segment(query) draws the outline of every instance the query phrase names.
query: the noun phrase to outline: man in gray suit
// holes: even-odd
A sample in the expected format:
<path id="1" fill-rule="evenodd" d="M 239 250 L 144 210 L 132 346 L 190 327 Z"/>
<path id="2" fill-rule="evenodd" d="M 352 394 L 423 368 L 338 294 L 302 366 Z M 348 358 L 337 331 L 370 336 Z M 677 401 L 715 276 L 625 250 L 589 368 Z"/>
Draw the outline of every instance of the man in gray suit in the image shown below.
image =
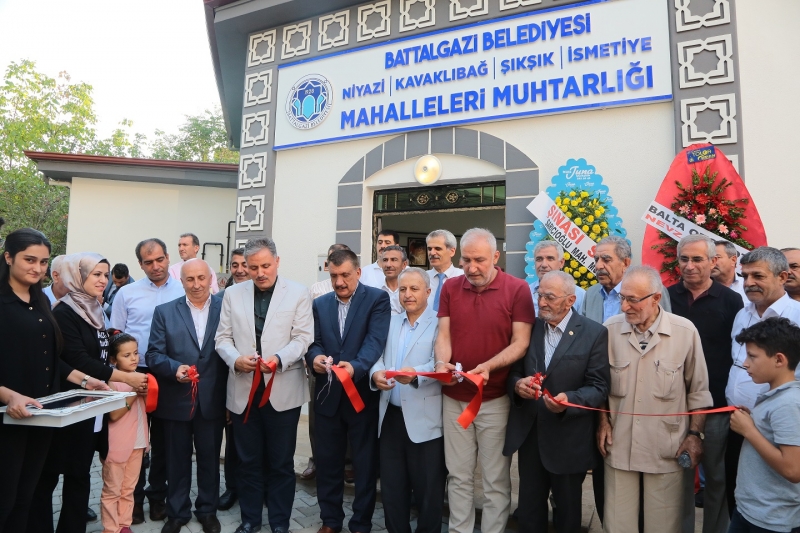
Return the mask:
<path id="1" fill-rule="evenodd" d="M 619 296 L 623 276 L 631 264 L 631 246 L 626 239 L 616 236 L 609 236 L 599 241 L 595 248 L 596 275 L 598 282 L 587 290 L 580 311 L 582 315 L 601 324 L 610 318 L 621 313 L 621 303 Z M 593 485 L 597 512 L 602 523 L 603 518 L 604 500 L 604 467 L 593 468 Z M 666 288 L 662 287 L 661 307 L 668 312 L 671 312 L 670 298 Z M 594 450 L 600 465 L 604 464 L 598 450 Z"/>
<path id="2" fill-rule="evenodd" d="M 251 280 L 231 286 L 225 291 L 219 325 L 216 336 L 216 349 L 230 369 L 227 386 L 227 406 L 233 420 L 237 451 L 241 461 L 238 483 L 242 522 L 235 533 L 254 533 L 261 530 L 264 494 L 267 498 L 269 524 L 274 533 L 287 533 L 295 491 L 294 456 L 301 405 L 309 400 L 306 378 L 302 359 L 313 339 L 314 328 L 310 293 L 304 286 L 278 276 L 279 259 L 275 244 L 270 238 L 248 240 L 244 253 Z M 269 458 L 269 473 L 266 480 L 263 473 L 265 456 Z M 268 401 L 264 403 L 266 386 L 274 380 Z M 255 388 L 252 403 L 248 405 L 253 384 Z"/>
<path id="3" fill-rule="evenodd" d="M 443 441 L 441 384 L 432 378 L 399 376 L 391 380 L 386 380 L 386 370 L 432 372 L 434 368 L 434 346 L 438 328 L 437 313 L 427 306 L 430 292 L 430 278 L 424 270 L 412 266 L 399 274 L 399 296 L 404 312 L 392 317 L 389 334 L 383 355 L 370 370 L 372 390 L 381 390 L 378 431 L 381 465 L 392 465 L 381 472 L 382 496 L 385 502 L 393 503 L 384 507 L 386 527 L 390 533 L 404 533 L 409 531 L 411 494 L 419 510 L 417 533 L 440 532 L 445 478 L 444 445 Z"/>

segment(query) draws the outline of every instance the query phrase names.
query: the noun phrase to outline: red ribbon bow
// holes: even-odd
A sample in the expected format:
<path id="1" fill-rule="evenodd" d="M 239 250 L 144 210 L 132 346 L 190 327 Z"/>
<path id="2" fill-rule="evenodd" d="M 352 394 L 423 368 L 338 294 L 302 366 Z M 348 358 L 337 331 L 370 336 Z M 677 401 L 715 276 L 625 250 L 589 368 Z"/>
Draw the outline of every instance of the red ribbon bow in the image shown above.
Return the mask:
<path id="1" fill-rule="evenodd" d="M 249 396 L 247 408 L 245 415 L 244 422 L 245 424 L 247 422 L 255 394 L 263 375 L 261 368 L 260 363 L 256 363 L 256 369 L 253 373 L 253 379 Z M 265 406 L 269 399 L 274 381 L 274 375 L 277 369 L 277 364 L 275 361 L 271 361 L 265 364 L 271 370 L 272 378 L 267 383 L 261 399 L 258 406 L 261 407 Z"/>
<path id="2" fill-rule="evenodd" d="M 190 380 L 191 384 L 192 408 L 190 413 L 190 417 L 192 416 L 195 408 L 198 388 L 198 384 L 200 379 L 199 374 L 195 365 L 189 367 L 186 373 L 186 377 Z"/>
<path id="3" fill-rule="evenodd" d="M 477 374 L 462 373 L 458 374 L 471 382 L 476 385 L 477 389 L 476 393 L 467 406 L 456 421 L 466 430 L 474 420 L 479 411 L 482 402 L 483 384 L 483 377 Z M 449 383 L 452 378 L 452 372 L 412 372 L 392 371 L 390 370 L 386 372 L 386 378 L 389 379 L 399 375 L 412 377 L 417 376 L 432 378 L 444 383 Z"/>

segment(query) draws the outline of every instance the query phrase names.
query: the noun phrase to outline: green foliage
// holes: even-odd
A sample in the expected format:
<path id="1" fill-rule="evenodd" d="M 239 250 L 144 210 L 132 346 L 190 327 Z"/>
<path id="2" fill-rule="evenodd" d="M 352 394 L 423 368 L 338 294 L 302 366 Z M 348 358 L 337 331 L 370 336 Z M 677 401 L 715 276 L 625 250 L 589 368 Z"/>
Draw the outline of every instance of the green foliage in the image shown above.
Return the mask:
<path id="1" fill-rule="evenodd" d="M 227 137 L 220 108 L 197 116 L 188 116 L 176 135 L 157 130 L 151 143 L 140 133 L 131 134 L 132 121 L 124 119 L 108 138 L 100 139 L 95 128 L 97 122 L 91 84 L 73 83 L 66 72 L 61 72 L 56 79 L 37 71 L 35 62 L 24 60 L 8 66 L 0 86 L 0 215 L 6 219 L 3 234 L 22 227 L 34 227 L 44 232 L 54 245 L 53 255 L 65 252 L 70 189 L 46 184 L 36 169 L 36 165 L 23 154 L 25 150 L 129 157 L 237 163 L 238 153 L 227 148 Z"/>

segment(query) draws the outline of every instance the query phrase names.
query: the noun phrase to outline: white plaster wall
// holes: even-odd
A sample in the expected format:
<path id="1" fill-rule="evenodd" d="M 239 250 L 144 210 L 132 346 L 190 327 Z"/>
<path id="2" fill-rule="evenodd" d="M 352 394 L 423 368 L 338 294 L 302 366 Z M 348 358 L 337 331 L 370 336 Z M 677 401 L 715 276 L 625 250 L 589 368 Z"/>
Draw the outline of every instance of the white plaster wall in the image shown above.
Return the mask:
<path id="1" fill-rule="evenodd" d="M 77 178 L 72 181 L 68 224 L 67 253 L 91 251 L 104 255 L 111 264 L 125 263 L 137 280 L 144 276 L 135 255 L 135 244 L 146 238 L 156 237 L 165 241 L 173 262 L 181 261 L 176 249 L 180 233 L 191 232 L 197 234 L 201 242 L 226 242 L 227 224 L 235 215 L 236 189 L 229 189 Z M 206 259 L 215 269 L 219 269 L 219 247 L 208 247 Z"/>
<path id="2" fill-rule="evenodd" d="M 645 225 L 640 218 L 646 206 L 654 197 L 674 157 L 673 103 L 656 104 L 597 110 L 467 126 L 488 133 L 510 142 L 529 156 L 540 167 L 540 188 L 544 190 L 558 170 L 570 158 L 584 158 L 597 169 L 610 189 L 633 245 L 635 260 L 639 258 Z M 282 151 L 277 154 L 273 233 L 281 259 L 281 270 L 289 277 L 308 286 L 316 281 L 317 254 L 324 254 L 335 238 L 336 224 L 337 187 L 341 178 L 361 156 L 393 136 Z M 388 174 L 394 174 L 394 167 L 389 167 L 368 181 L 367 186 L 380 184 L 380 188 L 389 188 Z M 362 219 L 364 224 L 371 224 L 371 214 L 365 208 Z M 406 172 L 405 164 L 399 163 L 396 172 Z M 450 163 L 443 160 L 445 174 Z M 371 207 L 371 200 L 365 198 L 365 206 Z M 410 181 L 397 175 L 404 185 Z"/>
<path id="3" fill-rule="evenodd" d="M 797 184 L 797 166 L 794 160 L 800 141 L 798 126 L 800 122 L 800 99 L 797 94 L 800 83 L 800 69 L 796 67 L 797 51 L 800 47 L 800 34 L 797 30 L 797 24 L 800 19 L 800 2 L 784 0 L 738 0 L 736 4 L 740 82 L 746 183 L 764 223 L 769 245 L 781 248 L 800 246 L 800 238 L 797 234 L 797 224 L 787 223 L 787 214 L 794 213 L 800 203 L 800 188 Z"/>

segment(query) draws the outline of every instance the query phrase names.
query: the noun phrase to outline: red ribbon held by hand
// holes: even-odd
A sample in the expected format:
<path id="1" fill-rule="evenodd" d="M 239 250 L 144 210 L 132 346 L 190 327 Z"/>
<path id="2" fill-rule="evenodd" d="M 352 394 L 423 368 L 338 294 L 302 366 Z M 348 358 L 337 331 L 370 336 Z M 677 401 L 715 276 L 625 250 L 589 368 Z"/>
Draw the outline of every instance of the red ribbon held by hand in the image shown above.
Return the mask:
<path id="1" fill-rule="evenodd" d="M 256 369 L 253 373 L 253 379 L 249 396 L 246 413 L 245 414 L 244 423 L 247 422 L 255 394 L 263 376 L 260 364 L 260 362 L 256 362 Z M 273 375 L 271 379 L 267 383 L 258 406 L 261 407 L 265 406 L 269 399 L 274 381 L 274 375 L 277 369 L 277 364 L 275 361 L 271 361 L 265 364 L 270 370 Z"/>
<path id="2" fill-rule="evenodd" d="M 331 371 L 336 375 L 343 387 L 356 413 L 360 412 L 366 407 L 356 388 L 348 371 L 344 368 L 335 365 L 331 365 Z"/>
<path id="3" fill-rule="evenodd" d="M 534 399 L 537 400 L 542 397 L 542 389 L 541 389 L 543 382 L 547 375 L 543 375 L 541 372 L 537 372 L 536 374 L 530 377 L 529 388 L 533 388 L 534 385 L 539 385 L 539 390 L 534 390 Z"/>
<path id="4" fill-rule="evenodd" d="M 146 399 L 145 398 L 146 413 L 150 413 L 156 410 L 158 401 L 158 383 L 156 377 L 152 374 L 147 374 L 147 379 L 148 385 Z"/>
<path id="5" fill-rule="evenodd" d="M 581 409 L 621 415 L 658 417 L 673 416 L 682 416 L 701 415 L 722 413 L 735 411 L 739 408 L 735 406 L 726 406 L 726 407 L 688 412 L 676 413 L 637 413 L 614 411 L 580 405 L 565 401 L 556 400 L 546 388 L 543 393 L 543 395 L 559 405 Z"/>
<path id="6" fill-rule="evenodd" d="M 467 379 L 477 386 L 477 391 L 467 406 L 456 421 L 466 430 L 474 420 L 479 411 L 482 402 L 483 384 L 483 378 L 480 374 L 459 373 L 460 376 Z M 432 378 L 444 383 L 449 383 L 452 378 L 453 372 L 412 372 L 392 371 L 390 370 L 386 372 L 386 378 L 389 379 L 399 375 L 412 377 L 416 376 Z"/>
<path id="7" fill-rule="evenodd" d="M 192 416 L 195 408 L 198 388 L 199 378 L 200 380 L 199 374 L 195 365 L 191 365 L 187 371 L 185 377 L 189 379 L 191 383 L 192 409 L 190 413 L 190 417 Z"/>

